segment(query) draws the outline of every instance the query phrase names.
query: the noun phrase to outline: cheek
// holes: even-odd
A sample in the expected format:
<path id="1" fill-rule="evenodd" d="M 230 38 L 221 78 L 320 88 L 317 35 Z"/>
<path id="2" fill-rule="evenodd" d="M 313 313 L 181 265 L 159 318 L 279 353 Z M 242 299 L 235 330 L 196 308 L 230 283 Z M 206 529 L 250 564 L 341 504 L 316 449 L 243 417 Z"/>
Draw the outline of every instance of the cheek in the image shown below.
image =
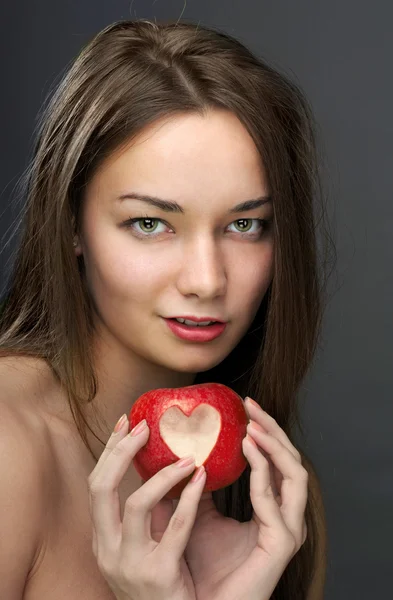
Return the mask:
<path id="1" fill-rule="evenodd" d="M 141 303 L 150 302 L 155 290 L 159 290 L 168 278 L 168 262 L 163 263 L 162 257 L 153 257 L 141 252 L 127 250 L 122 252 L 120 248 L 114 245 L 105 248 L 96 253 L 92 262 L 92 268 L 89 269 L 91 286 L 95 295 L 102 297 L 110 296 L 112 301 L 124 299 L 125 301 L 136 300 Z"/>
<path id="2" fill-rule="evenodd" d="M 243 334 L 248 330 L 255 317 L 272 280 L 273 272 L 273 248 L 269 245 L 250 255 L 247 260 L 242 259 L 242 265 L 237 266 L 235 278 L 232 285 L 234 302 L 233 309 L 240 327 L 239 331 Z"/>
<path id="3" fill-rule="evenodd" d="M 266 292 L 271 282 L 273 274 L 273 245 L 269 245 L 246 257 L 242 255 L 241 260 L 237 260 L 233 281 L 238 297 L 251 308 L 258 307 Z"/>

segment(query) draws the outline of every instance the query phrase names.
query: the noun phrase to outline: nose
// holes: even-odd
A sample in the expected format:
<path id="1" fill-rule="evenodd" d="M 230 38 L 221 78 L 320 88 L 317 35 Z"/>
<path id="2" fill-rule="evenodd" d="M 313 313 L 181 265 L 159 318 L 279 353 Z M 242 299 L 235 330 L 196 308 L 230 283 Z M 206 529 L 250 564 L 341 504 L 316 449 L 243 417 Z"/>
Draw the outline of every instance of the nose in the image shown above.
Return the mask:
<path id="1" fill-rule="evenodd" d="M 202 300 L 212 299 L 225 294 L 227 283 L 226 265 L 222 251 L 210 238 L 200 236 L 199 238 L 188 242 L 187 246 L 182 248 L 183 254 L 180 264 L 181 266 L 178 278 L 178 289 L 184 296 L 191 295 L 196 295 Z"/>

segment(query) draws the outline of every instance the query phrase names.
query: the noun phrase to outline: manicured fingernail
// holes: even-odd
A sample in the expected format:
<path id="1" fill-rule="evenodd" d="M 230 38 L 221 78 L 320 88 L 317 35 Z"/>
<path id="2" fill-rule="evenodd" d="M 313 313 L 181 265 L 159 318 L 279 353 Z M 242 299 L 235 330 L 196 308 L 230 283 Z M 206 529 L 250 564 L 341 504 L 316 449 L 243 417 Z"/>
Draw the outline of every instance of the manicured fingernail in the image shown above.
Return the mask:
<path id="1" fill-rule="evenodd" d="M 199 481 L 203 476 L 205 472 L 205 469 L 203 465 L 201 465 L 195 472 L 191 480 L 189 481 L 192 483 Z"/>
<path id="2" fill-rule="evenodd" d="M 135 436 L 144 431 L 147 426 L 147 424 L 146 419 L 144 419 L 139 423 L 131 430 L 130 434 L 131 436 Z"/>
<path id="3" fill-rule="evenodd" d="M 125 414 L 123 414 L 120 418 L 116 424 L 114 428 L 114 433 L 118 433 L 121 429 L 127 419 L 127 415 Z"/>
<path id="4" fill-rule="evenodd" d="M 248 427 L 249 427 L 263 433 L 267 433 L 265 429 L 256 422 L 252 420 L 248 423 Z"/>
<path id="5" fill-rule="evenodd" d="M 181 459 L 175 463 L 175 466 L 180 468 L 188 466 L 189 466 L 196 461 L 195 460 L 193 456 L 189 456 Z"/>
<path id="6" fill-rule="evenodd" d="M 258 408 L 261 408 L 255 401 L 248 397 L 247 396 L 245 400 L 247 403 L 247 401 L 252 405 Z"/>

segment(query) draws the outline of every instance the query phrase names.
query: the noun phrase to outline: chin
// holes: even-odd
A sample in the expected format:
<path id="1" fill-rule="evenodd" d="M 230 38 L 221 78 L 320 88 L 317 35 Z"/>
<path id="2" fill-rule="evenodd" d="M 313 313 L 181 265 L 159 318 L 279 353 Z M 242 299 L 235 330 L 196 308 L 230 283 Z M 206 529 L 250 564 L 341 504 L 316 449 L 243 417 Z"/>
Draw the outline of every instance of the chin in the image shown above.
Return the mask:
<path id="1" fill-rule="evenodd" d="M 197 357 L 188 355 L 186 351 L 182 353 L 181 359 L 177 361 L 174 353 L 172 356 L 173 360 L 171 366 L 165 361 L 167 367 L 177 372 L 183 373 L 187 373 L 196 375 L 209 370 L 215 367 L 219 364 L 228 356 L 229 352 L 224 353 L 219 356 L 209 358 L 207 355 L 206 348 L 202 353 L 202 348 L 197 352 L 202 355 Z M 205 354 L 205 356 L 201 354 Z"/>

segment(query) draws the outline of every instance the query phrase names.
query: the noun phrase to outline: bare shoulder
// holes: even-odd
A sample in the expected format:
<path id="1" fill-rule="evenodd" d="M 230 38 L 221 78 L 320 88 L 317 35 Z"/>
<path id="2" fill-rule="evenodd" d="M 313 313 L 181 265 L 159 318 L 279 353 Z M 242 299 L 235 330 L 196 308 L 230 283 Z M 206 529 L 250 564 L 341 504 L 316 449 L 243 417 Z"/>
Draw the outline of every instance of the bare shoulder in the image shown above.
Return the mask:
<path id="1" fill-rule="evenodd" d="M 50 446 L 50 439 L 45 422 L 34 410 L 34 385 L 29 387 L 29 377 L 21 362 L 2 359 L 0 361 L 0 473 L 1 482 L 0 491 L 0 526 L 2 534 L 2 542 L 0 546 L 0 598 L 22 598 L 24 586 L 40 556 L 44 543 L 43 534 L 48 516 L 49 492 L 53 483 L 53 467 Z"/>
<path id="2" fill-rule="evenodd" d="M 7 447 L 12 448 L 18 458 L 23 453 L 27 454 L 27 450 L 34 454 L 34 463 L 37 468 L 48 469 L 51 463 L 52 453 L 51 437 L 44 414 L 45 400 L 55 388 L 50 370 L 45 361 L 26 357 L 0 357 L 0 426 L 2 449 L 7 453 Z M 19 452 L 15 444 L 23 440 Z"/>
<path id="3" fill-rule="evenodd" d="M 309 473 L 309 493 L 312 497 L 314 506 L 316 510 L 315 518 L 316 526 L 316 537 L 315 541 L 316 547 L 316 555 L 315 559 L 316 563 L 314 576 L 311 582 L 308 592 L 306 600 L 323 600 L 326 580 L 327 564 L 327 545 L 328 541 L 327 532 L 327 526 L 325 509 L 322 491 L 319 479 L 311 460 L 302 453 L 302 463 Z"/>
<path id="4" fill-rule="evenodd" d="M 0 393 L 2 398 L 11 400 L 15 403 L 19 397 L 21 403 L 25 397 L 38 392 L 39 388 L 45 387 L 51 382 L 53 386 L 53 376 L 47 362 L 42 359 L 25 356 L 0 356 Z"/>

